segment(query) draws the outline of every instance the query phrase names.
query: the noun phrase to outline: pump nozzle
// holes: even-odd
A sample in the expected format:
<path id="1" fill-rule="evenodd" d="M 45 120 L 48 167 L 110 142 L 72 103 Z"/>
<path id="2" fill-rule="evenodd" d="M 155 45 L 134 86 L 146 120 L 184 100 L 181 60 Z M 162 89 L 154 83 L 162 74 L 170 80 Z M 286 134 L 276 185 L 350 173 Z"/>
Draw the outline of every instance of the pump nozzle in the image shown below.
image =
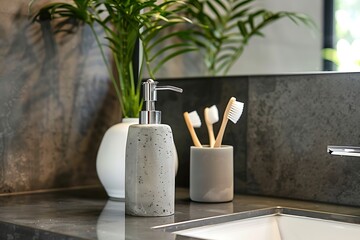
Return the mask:
<path id="1" fill-rule="evenodd" d="M 155 101 L 157 101 L 157 91 L 160 90 L 169 90 L 181 93 L 184 91 L 180 88 L 172 86 L 157 86 L 158 82 L 155 81 L 151 79 L 146 80 L 148 81 L 143 82 L 143 95 L 145 103 L 145 111 L 141 111 L 140 118 L 140 124 L 160 124 L 161 122 L 161 112 L 155 110 Z"/>

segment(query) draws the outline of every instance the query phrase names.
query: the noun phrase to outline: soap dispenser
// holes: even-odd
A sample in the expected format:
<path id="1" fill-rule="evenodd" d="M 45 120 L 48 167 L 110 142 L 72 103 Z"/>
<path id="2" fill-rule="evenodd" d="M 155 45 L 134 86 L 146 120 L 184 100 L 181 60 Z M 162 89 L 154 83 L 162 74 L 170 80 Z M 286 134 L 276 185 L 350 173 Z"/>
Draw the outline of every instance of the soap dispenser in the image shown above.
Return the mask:
<path id="1" fill-rule="evenodd" d="M 139 124 L 131 125 L 129 128 L 126 147 L 125 170 L 125 211 L 127 215 L 142 216 L 166 216 L 174 214 L 175 190 L 175 163 L 177 156 L 171 128 L 165 124 L 161 124 L 161 112 L 155 110 L 155 103 L 157 100 L 157 90 L 170 90 L 182 93 L 182 89 L 171 86 L 157 86 L 158 82 L 149 79 L 143 83 L 143 94 L 145 106 L 145 110 L 141 111 Z"/>

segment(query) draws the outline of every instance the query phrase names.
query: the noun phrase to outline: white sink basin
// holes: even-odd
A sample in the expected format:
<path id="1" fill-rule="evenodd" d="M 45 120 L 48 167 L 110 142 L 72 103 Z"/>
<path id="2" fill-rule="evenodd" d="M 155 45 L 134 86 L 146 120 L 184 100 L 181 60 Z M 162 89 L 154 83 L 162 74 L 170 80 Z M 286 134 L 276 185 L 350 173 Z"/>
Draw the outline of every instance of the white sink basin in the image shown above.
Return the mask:
<path id="1" fill-rule="evenodd" d="M 360 225 L 347 223 L 301 217 L 284 215 L 282 216 L 276 216 L 260 217 L 252 219 L 233 221 L 225 223 L 201 227 L 175 232 L 174 233 L 185 236 L 194 237 L 204 239 L 222 240 L 229 239 L 254 240 L 309 240 L 313 239 L 340 240 L 360 240 Z"/>
<path id="2" fill-rule="evenodd" d="M 316 212 L 282 208 L 273 208 L 274 213 L 271 213 L 271 209 L 261 210 L 224 216 L 186 222 L 162 227 L 166 231 L 172 232 L 179 235 L 202 239 L 223 240 L 231 239 L 252 240 L 310 240 L 314 239 L 319 240 L 360 240 L 360 219 L 359 217 Z"/>

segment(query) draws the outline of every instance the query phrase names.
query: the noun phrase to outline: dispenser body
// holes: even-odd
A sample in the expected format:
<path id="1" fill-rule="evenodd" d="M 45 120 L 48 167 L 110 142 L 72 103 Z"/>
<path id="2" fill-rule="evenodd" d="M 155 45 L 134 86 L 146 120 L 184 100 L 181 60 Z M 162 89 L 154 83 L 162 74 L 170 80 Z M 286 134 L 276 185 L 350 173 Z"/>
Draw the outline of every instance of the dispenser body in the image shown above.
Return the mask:
<path id="1" fill-rule="evenodd" d="M 129 129 L 126 148 L 125 194 L 125 210 L 127 215 L 142 216 L 166 216 L 174 214 L 175 190 L 175 164 L 177 156 L 171 128 L 167 125 L 163 124 L 140 124 L 136 125 L 131 125 Z"/>

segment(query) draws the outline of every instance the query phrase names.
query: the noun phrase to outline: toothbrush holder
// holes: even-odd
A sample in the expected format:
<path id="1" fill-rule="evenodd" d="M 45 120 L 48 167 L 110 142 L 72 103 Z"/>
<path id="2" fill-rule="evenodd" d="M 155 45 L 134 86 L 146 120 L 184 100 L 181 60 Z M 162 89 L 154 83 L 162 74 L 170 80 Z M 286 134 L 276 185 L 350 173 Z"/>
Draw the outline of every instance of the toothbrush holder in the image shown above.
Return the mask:
<path id="1" fill-rule="evenodd" d="M 224 145 L 218 148 L 211 148 L 208 146 L 199 147 L 191 146 L 190 153 L 190 200 L 198 202 L 205 202 L 210 203 L 227 202 L 232 201 L 234 193 L 233 186 L 233 146 Z"/>

